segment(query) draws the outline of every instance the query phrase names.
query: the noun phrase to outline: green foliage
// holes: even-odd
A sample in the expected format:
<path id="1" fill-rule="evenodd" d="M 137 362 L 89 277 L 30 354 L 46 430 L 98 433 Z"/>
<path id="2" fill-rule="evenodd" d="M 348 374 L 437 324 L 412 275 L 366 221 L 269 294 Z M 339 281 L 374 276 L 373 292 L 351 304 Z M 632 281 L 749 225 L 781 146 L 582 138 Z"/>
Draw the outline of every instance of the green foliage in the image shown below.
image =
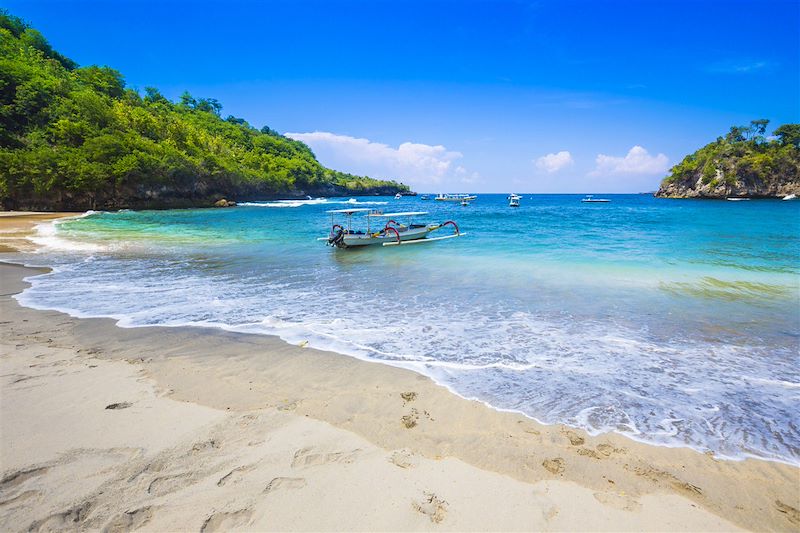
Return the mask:
<path id="1" fill-rule="evenodd" d="M 774 135 L 777 136 L 781 145 L 791 145 L 797 148 L 800 148 L 800 124 L 786 124 L 781 126 L 774 131 Z"/>
<path id="2" fill-rule="evenodd" d="M 785 124 L 776 129 L 773 134 L 776 138 L 770 141 L 764 137 L 769 121 L 765 119 L 751 121 L 750 126 L 733 126 L 727 134 L 684 158 L 681 162 L 672 168 L 669 175 L 663 180 L 665 185 L 679 182 L 694 183 L 698 181 L 713 188 L 723 184 L 733 187 L 739 183 L 748 184 L 766 184 L 779 179 L 800 179 L 800 124 Z"/>
<path id="3" fill-rule="evenodd" d="M 4 204 L 34 196 L 44 199 L 43 204 L 55 205 L 63 198 L 77 198 L 82 207 L 115 206 L 121 197 L 146 190 L 197 191 L 198 197 L 211 190 L 229 194 L 248 191 L 262 196 L 325 190 L 358 192 L 408 190 L 405 185 L 342 173 L 323 167 L 306 144 L 287 138 L 267 127 L 257 130 L 241 118 L 220 118 L 222 106 L 215 98 L 196 98 L 185 92 L 177 103 L 172 103 L 155 88 L 147 87 L 143 98 L 137 91 L 126 89 L 122 75 L 112 68 L 95 66 L 78 68 L 75 63 L 55 52 L 45 39 L 23 21 L 0 10 L 0 199 Z"/>

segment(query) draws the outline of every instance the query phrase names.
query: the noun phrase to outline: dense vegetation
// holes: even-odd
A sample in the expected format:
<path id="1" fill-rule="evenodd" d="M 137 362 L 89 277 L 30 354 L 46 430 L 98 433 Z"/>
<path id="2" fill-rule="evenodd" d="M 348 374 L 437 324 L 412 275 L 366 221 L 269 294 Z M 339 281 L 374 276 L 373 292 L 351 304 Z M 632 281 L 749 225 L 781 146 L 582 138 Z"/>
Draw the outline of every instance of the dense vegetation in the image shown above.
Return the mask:
<path id="1" fill-rule="evenodd" d="M 95 66 L 81 67 L 52 48 L 41 34 L 18 18 L 0 10 L 0 200 L 5 208 L 46 209 L 67 209 L 209 205 L 221 197 L 237 199 L 313 194 L 333 195 L 387 193 L 409 190 L 405 185 L 332 171 L 322 166 L 306 144 L 287 138 L 266 127 L 258 131 L 241 118 L 220 116 L 222 105 L 214 99 L 196 98 L 185 92 L 175 104 L 150 86 L 142 93 L 126 87 L 122 75 L 112 68 Z"/>
<path id="2" fill-rule="evenodd" d="M 657 195 L 662 196 L 720 197 L 732 195 L 759 197 L 781 196 L 793 193 L 798 195 L 800 186 L 800 124 L 787 124 L 775 129 L 771 138 L 765 136 L 769 120 L 753 120 L 749 126 L 733 126 L 728 133 L 689 155 L 671 169 L 670 175 L 665 178 Z"/>

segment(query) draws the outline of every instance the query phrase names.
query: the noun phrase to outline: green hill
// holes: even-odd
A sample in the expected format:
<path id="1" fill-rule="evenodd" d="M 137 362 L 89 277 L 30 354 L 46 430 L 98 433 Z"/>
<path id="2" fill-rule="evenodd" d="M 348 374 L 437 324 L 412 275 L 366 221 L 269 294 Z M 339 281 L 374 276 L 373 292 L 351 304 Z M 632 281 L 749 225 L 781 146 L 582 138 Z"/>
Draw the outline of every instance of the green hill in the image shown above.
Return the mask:
<path id="1" fill-rule="evenodd" d="M 776 129 L 771 139 L 765 138 L 768 120 L 755 120 L 748 126 L 731 128 L 729 133 L 684 158 L 682 162 L 672 168 L 669 176 L 664 179 L 656 195 L 660 197 L 685 198 L 768 197 L 781 197 L 791 194 L 800 195 L 800 124 L 785 124 Z"/>
<path id="2" fill-rule="evenodd" d="M 112 68 L 95 66 L 81 67 L 52 48 L 43 36 L 18 18 L 0 10 L 0 204 L 6 209 L 64 210 L 206 206 L 222 198 L 237 200 L 312 195 L 393 194 L 410 190 L 406 185 L 338 172 L 322 166 L 308 146 L 265 127 L 258 131 L 241 118 L 220 116 L 221 104 L 214 99 L 194 98 L 186 92 L 177 103 L 169 101 L 154 88 L 148 87 L 143 94 L 126 87 L 122 75 Z"/>

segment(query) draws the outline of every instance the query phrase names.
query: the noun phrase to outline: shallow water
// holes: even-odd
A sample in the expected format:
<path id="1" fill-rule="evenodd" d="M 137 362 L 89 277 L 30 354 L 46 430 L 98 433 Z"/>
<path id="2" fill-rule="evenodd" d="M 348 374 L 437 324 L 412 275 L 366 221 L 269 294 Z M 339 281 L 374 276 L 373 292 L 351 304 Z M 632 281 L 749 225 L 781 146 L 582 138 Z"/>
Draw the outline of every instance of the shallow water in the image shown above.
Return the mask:
<path id="1" fill-rule="evenodd" d="M 610 204 L 582 204 L 576 195 L 525 195 L 519 209 L 509 209 L 504 195 L 482 195 L 469 207 L 410 198 L 368 198 L 248 203 L 232 209 L 95 213 L 76 219 L 41 225 L 36 240 L 43 248 L 25 262 L 56 266 L 55 273 L 40 277 L 18 298 L 26 305 L 63 310 L 79 316 L 118 317 L 122 326 L 195 324 L 253 333 L 276 334 L 293 343 L 308 340 L 312 346 L 410 368 L 430 376 L 465 397 L 480 399 L 497 408 L 517 410 L 546 423 L 565 422 L 594 432 L 617 431 L 647 442 L 709 450 L 730 458 L 754 456 L 800 464 L 800 223 L 800 202 L 762 201 L 738 202 L 660 200 L 644 195 L 610 195 Z M 331 221 L 325 210 L 360 205 L 391 211 L 428 210 L 426 221 L 456 220 L 467 236 L 428 244 L 335 251 L 315 239 L 326 234 Z"/>

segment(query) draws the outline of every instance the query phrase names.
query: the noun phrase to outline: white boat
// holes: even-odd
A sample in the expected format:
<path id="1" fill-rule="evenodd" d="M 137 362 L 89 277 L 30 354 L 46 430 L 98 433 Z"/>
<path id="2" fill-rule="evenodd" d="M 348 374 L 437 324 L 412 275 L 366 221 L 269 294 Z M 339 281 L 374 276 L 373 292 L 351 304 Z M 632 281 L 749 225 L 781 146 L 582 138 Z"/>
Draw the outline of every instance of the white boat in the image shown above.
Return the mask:
<path id="1" fill-rule="evenodd" d="M 470 200 L 466 199 L 462 199 L 461 201 L 461 205 L 464 206 L 469 206 L 470 204 Z"/>
<path id="2" fill-rule="evenodd" d="M 440 193 L 433 199 L 437 201 L 456 202 L 471 201 L 476 199 L 478 197 L 476 195 L 462 194 L 452 194 Z"/>
<path id="3" fill-rule="evenodd" d="M 581 202 L 588 203 L 608 203 L 612 201 L 610 199 L 598 198 L 594 198 L 593 195 L 586 195 L 586 197 L 582 199 L 581 198 Z"/>
<path id="4" fill-rule="evenodd" d="M 424 194 L 419 198 L 422 200 L 429 200 L 429 195 L 425 194 Z"/>
<path id="5" fill-rule="evenodd" d="M 786 201 L 791 200 L 793 200 L 797 198 L 797 195 L 795 194 L 790 194 L 783 197 L 782 200 Z"/>
<path id="6" fill-rule="evenodd" d="M 509 201 L 509 207 L 519 207 L 520 205 L 520 201 L 522 197 L 514 193 L 511 193 L 507 198 Z"/>
<path id="7" fill-rule="evenodd" d="M 726 200 L 731 201 L 749 201 L 750 199 L 751 198 L 741 197 L 727 197 Z"/>
<path id="8" fill-rule="evenodd" d="M 397 199 L 401 199 L 402 197 L 403 196 L 399 193 L 397 193 L 394 198 L 397 200 Z"/>
<path id="9" fill-rule="evenodd" d="M 343 209 L 327 211 L 331 216 L 331 227 L 329 236 L 317 240 L 326 240 L 329 245 L 344 249 L 378 244 L 386 246 L 424 242 L 428 242 L 464 236 L 454 221 L 449 220 L 440 224 L 413 224 L 412 217 L 426 215 L 428 212 L 407 212 L 385 213 L 376 210 L 365 208 L 355 209 Z M 448 225 L 454 226 L 454 234 L 433 238 L 427 238 L 430 233 Z M 366 222 L 366 230 L 358 230 L 353 228 L 353 215 L 364 215 Z M 343 215 L 346 219 L 344 225 L 335 223 L 336 215 Z M 407 217 L 407 223 L 401 223 L 396 220 Z"/>

